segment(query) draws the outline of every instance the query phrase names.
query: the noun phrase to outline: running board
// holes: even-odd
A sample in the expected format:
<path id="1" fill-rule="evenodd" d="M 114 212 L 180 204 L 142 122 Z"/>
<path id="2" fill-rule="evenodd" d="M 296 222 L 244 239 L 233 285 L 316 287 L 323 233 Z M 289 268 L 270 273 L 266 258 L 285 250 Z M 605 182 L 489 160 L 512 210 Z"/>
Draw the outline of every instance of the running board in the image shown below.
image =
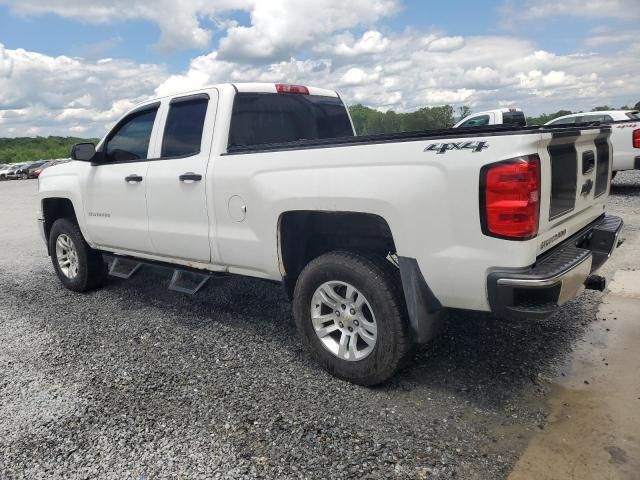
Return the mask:
<path id="1" fill-rule="evenodd" d="M 109 275 L 113 276 L 118 278 L 127 279 L 131 278 L 140 268 L 142 264 L 138 261 L 126 258 L 115 257 L 112 263 L 109 271 Z"/>
<path id="2" fill-rule="evenodd" d="M 223 281 L 227 274 L 222 272 L 214 272 L 202 271 L 185 268 L 176 268 L 176 266 L 167 263 L 150 260 L 127 257 L 123 257 L 107 253 L 103 253 L 103 257 L 107 263 L 111 263 L 109 270 L 109 275 L 123 279 L 129 279 L 139 270 L 141 266 L 146 265 L 160 269 L 164 271 L 171 271 L 172 275 L 168 289 L 174 291 L 190 295 L 195 295 L 213 276 L 215 284 Z"/>
<path id="3" fill-rule="evenodd" d="M 197 273 L 178 269 L 175 269 L 168 289 L 174 291 L 192 295 L 198 292 L 206 283 L 209 279 L 211 275 Z"/>

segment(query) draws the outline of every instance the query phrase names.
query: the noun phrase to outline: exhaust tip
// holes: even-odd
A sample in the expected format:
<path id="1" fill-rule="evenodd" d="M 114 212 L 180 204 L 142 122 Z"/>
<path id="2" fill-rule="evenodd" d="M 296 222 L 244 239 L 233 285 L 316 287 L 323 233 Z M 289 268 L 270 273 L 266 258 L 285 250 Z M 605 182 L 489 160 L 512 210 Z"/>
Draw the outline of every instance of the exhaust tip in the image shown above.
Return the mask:
<path id="1" fill-rule="evenodd" d="M 607 282 L 605 277 L 598 275 L 590 275 L 585 282 L 585 288 L 587 289 L 601 291 L 605 291 Z"/>

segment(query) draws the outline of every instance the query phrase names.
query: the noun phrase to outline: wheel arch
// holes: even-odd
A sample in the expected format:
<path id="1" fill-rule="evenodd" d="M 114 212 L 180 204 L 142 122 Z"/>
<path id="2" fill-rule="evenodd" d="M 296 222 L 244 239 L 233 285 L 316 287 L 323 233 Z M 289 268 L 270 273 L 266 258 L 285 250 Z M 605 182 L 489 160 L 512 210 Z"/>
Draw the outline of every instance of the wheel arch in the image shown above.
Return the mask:
<path id="1" fill-rule="evenodd" d="M 47 241 L 47 250 L 48 248 L 48 241 L 51 230 L 51 228 L 55 221 L 61 218 L 68 218 L 79 226 L 75 208 L 72 201 L 68 198 L 60 197 L 49 197 L 42 199 L 41 204 L 45 238 Z"/>
<path id="2" fill-rule="evenodd" d="M 373 253 L 385 256 L 397 252 L 391 229 L 387 221 L 379 215 L 365 212 L 338 211 L 295 210 L 283 212 L 278 219 L 278 252 L 280 267 L 287 293 L 291 295 L 298 276 L 306 264 L 318 256 L 333 250 L 341 249 Z"/>

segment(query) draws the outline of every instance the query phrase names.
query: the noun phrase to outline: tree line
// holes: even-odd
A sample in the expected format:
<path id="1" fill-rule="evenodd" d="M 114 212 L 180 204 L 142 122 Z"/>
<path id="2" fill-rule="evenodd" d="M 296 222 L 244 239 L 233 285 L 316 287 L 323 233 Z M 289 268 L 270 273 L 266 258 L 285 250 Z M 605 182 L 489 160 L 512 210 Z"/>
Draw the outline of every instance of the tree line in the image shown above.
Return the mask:
<path id="1" fill-rule="evenodd" d="M 71 147 L 76 143 L 91 141 L 97 141 L 94 139 L 85 139 L 74 137 L 48 136 L 50 137 L 30 137 L 0 138 L 0 164 L 9 163 L 27 162 L 60 158 L 68 158 L 70 155 Z"/>
<path id="2" fill-rule="evenodd" d="M 433 129 L 450 128 L 458 121 L 472 113 L 471 107 L 466 106 L 460 106 L 456 108 L 450 105 L 431 107 L 423 107 L 413 112 L 401 113 L 391 110 L 383 112 L 358 104 L 349 107 L 355 128 L 358 135 L 364 135 Z M 88 141 L 97 143 L 97 139 L 85 139 L 73 137 L 48 136 L 50 137 L 30 137 L 0 138 L 0 164 L 7 163 L 36 161 L 42 159 L 68 158 L 73 144 Z M 568 110 L 560 110 L 554 113 L 545 114 L 535 117 L 527 117 L 528 125 L 541 125 L 555 118 L 573 113 L 582 113 Z M 614 110 L 614 108 L 607 106 L 597 106 L 590 111 Z M 640 101 L 634 107 L 622 106 L 621 110 L 640 109 Z"/>
<path id="3" fill-rule="evenodd" d="M 416 111 L 407 113 L 398 113 L 392 110 L 383 112 L 358 104 L 349 108 L 357 134 L 364 135 L 433 129 L 449 128 L 463 118 L 473 113 L 469 106 L 461 106 L 456 109 L 450 105 L 420 108 Z M 542 125 L 558 117 L 575 113 L 583 113 L 566 110 L 560 110 L 553 113 L 544 114 L 535 117 L 529 116 L 527 120 L 528 125 Z M 632 107 L 626 105 L 619 108 L 604 106 L 595 107 L 590 111 L 621 110 L 640 110 L 640 101 Z"/>

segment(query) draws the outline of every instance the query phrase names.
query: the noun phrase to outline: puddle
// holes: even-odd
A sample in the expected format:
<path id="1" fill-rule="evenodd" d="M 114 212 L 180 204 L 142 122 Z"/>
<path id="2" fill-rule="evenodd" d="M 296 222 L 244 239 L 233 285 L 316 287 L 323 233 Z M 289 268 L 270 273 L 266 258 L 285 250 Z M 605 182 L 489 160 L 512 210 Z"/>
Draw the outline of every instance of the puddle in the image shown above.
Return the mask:
<path id="1" fill-rule="evenodd" d="M 570 362 L 562 367 L 561 374 L 552 386 L 549 400 L 550 414 L 545 429 L 534 435 L 510 476 L 510 480 L 536 479 L 541 480 L 571 479 L 590 480 L 639 480 L 640 473 L 640 271 L 618 271 L 598 311 L 598 321 L 593 324 L 590 332 L 572 354 Z"/>

